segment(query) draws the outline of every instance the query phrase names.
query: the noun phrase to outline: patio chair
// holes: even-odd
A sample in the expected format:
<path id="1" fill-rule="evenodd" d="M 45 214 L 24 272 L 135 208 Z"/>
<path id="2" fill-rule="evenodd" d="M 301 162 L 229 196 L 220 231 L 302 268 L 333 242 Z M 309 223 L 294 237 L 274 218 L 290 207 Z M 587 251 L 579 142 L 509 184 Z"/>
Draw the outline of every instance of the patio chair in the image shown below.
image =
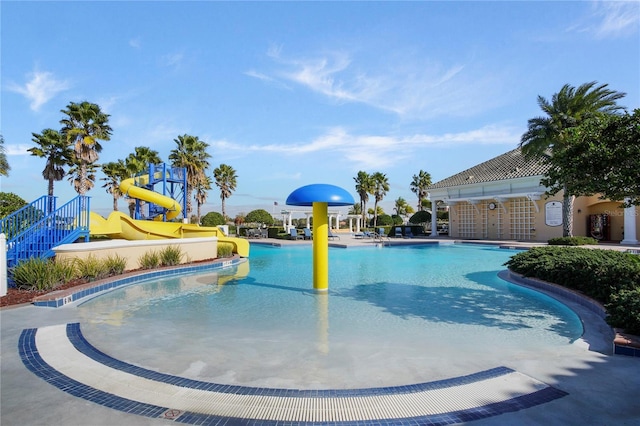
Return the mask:
<path id="1" fill-rule="evenodd" d="M 333 233 L 331 228 L 329 228 L 328 231 L 328 238 L 333 240 L 334 239 L 336 238 L 339 239 L 341 238 L 337 235 Z"/>
<path id="2" fill-rule="evenodd" d="M 415 236 L 412 233 L 412 232 L 410 227 L 406 227 L 404 237 L 407 238 L 412 238 Z"/>
<path id="3" fill-rule="evenodd" d="M 298 234 L 296 229 L 295 228 L 291 228 L 290 230 L 289 239 L 295 240 L 304 238 L 303 237 L 303 236 Z"/>
<path id="4" fill-rule="evenodd" d="M 394 232 L 394 237 L 398 238 L 402 238 L 403 237 L 402 228 L 400 227 L 395 227 Z"/>
<path id="5" fill-rule="evenodd" d="M 305 228 L 303 229 L 304 233 L 304 239 L 307 240 L 312 240 L 312 234 L 310 229 L 309 228 Z"/>

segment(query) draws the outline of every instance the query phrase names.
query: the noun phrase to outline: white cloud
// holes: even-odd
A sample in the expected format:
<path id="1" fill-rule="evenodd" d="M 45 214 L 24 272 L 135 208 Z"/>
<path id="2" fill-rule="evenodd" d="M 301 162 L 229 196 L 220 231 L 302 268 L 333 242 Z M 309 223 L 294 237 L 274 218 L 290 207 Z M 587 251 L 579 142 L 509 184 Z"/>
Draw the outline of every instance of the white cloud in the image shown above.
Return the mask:
<path id="1" fill-rule="evenodd" d="M 33 147 L 33 145 L 21 144 L 10 144 L 5 146 L 5 154 L 8 156 L 15 156 L 32 155 L 26 150 Z"/>
<path id="2" fill-rule="evenodd" d="M 129 40 L 129 44 L 132 48 L 139 49 L 141 46 L 141 39 L 138 37 Z"/>
<path id="3" fill-rule="evenodd" d="M 257 153 L 293 156 L 307 155 L 313 153 L 321 153 L 336 159 L 336 161 L 348 161 L 355 169 L 382 169 L 410 157 L 415 151 L 431 147 L 449 147 L 472 145 L 486 145 L 490 144 L 515 146 L 519 141 L 522 133 L 522 129 L 497 125 L 489 125 L 481 128 L 459 133 L 448 133 L 440 135 L 419 134 L 400 136 L 376 135 L 355 135 L 340 127 L 330 129 L 325 133 L 306 143 L 258 145 L 247 145 L 223 140 L 208 142 L 215 151 L 247 156 L 253 156 Z"/>
<path id="4" fill-rule="evenodd" d="M 581 17 L 567 29 L 567 32 L 573 32 L 592 35 L 599 39 L 625 37 L 637 34 L 640 27 L 640 1 L 636 0 L 630 1 L 598 1 L 591 2 L 591 9 L 589 13 Z"/>
<path id="5" fill-rule="evenodd" d="M 28 75 L 29 81 L 23 86 L 15 84 L 9 86 L 8 90 L 24 95 L 30 102 L 30 108 L 34 111 L 38 111 L 42 105 L 46 103 L 59 93 L 68 89 L 70 86 L 68 82 L 63 80 L 57 80 L 51 72 L 34 71 Z"/>
<path id="6" fill-rule="evenodd" d="M 636 0 L 634 1 L 599 1 L 595 3 L 595 18 L 600 20 L 594 27 L 595 34 L 599 38 L 626 36 L 637 33 L 640 26 L 640 2 Z"/>
<path id="7" fill-rule="evenodd" d="M 440 116 L 469 116 L 492 107 L 498 102 L 502 76 L 497 72 L 483 74 L 469 64 L 453 64 L 448 66 L 428 59 L 416 59 L 414 54 L 397 54 L 393 58 L 385 57 L 359 61 L 344 51 L 335 51 L 304 58 L 284 58 L 281 49 L 271 48 L 268 53 L 279 68 L 271 73 L 260 72 L 254 70 L 246 74 L 267 81 L 283 80 L 297 84 L 336 101 L 360 103 L 382 110 L 393 112 L 403 118 L 425 120 Z"/>
<path id="8" fill-rule="evenodd" d="M 182 53 L 174 53 L 170 54 L 162 55 L 161 59 L 161 63 L 163 66 L 172 67 L 176 67 L 180 66 L 183 60 L 184 56 Z"/>

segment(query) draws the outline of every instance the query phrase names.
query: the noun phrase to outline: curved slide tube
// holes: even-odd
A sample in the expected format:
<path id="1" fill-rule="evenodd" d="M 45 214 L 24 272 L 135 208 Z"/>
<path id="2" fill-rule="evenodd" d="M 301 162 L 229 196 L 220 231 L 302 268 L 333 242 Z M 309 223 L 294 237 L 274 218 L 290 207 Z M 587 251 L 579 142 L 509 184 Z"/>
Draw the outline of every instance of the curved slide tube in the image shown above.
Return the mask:
<path id="1" fill-rule="evenodd" d="M 121 182 L 119 187 L 121 192 L 129 197 L 138 199 L 159 205 L 168 210 L 166 214 L 166 219 L 169 220 L 176 218 L 181 212 L 182 207 L 177 201 L 172 198 L 144 188 L 136 186 L 136 179 L 139 185 L 146 185 L 149 181 L 148 175 L 144 175 L 139 177 L 127 179 Z M 154 220 L 163 220 L 160 216 Z"/>
<path id="2" fill-rule="evenodd" d="M 232 244 L 234 252 L 243 257 L 249 257 L 249 243 L 246 239 L 226 237 L 220 229 L 213 227 L 204 227 L 194 224 L 185 224 L 177 222 L 170 222 L 142 220 L 136 220 L 121 212 L 114 211 L 106 219 L 96 213 L 92 212 L 90 216 L 90 235 L 106 235 L 113 238 L 121 238 L 129 240 L 165 239 L 178 238 L 217 237 L 219 242 L 224 242 Z M 121 191 L 131 197 L 136 198 L 159 205 L 168 209 L 167 218 L 175 218 L 181 211 L 180 204 L 171 198 L 147 189 L 135 186 L 134 179 L 127 179 L 122 182 L 120 186 Z M 141 176 L 138 181 L 144 182 L 147 176 Z"/>

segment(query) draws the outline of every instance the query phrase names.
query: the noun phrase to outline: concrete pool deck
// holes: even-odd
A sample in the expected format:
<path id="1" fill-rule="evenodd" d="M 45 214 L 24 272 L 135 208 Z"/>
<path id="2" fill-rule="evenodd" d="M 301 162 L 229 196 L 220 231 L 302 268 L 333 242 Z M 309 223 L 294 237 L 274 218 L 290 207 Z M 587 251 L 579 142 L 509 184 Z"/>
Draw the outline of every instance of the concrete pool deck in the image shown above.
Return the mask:
<path id="1" fill-rule="evenodd" d="M 640 391 L 640 359 L 612 354 L 611 331 L 601 318 L 580 306 L 567 302 L 570 307 L 578 312 L 585 325 L 586 333 L 580 341 L 573 344 L 567 353 L 530 354 L 518 359 L 496 359 L 496 366 L 503 366 L 516 373 L 517 383 L 541 383 L 567 394 L 542 404 L 474 421 L 473 425 L 535 425 L 544 423 L 554 425 L 591 424 L 632 425 L 640 423 L 640 405 L 636 402 Z M 58 333 L 62 325 L 78 323 L 79 319 L 73 305 L 57 309 L 28 306 L 0 309 L 1 335 L 1 403 L 0 420 L 3 425 L 37 425 L 41 424 L 90 425 L 104 425 L 121 424 L 132 425 L 165 424 L 170 420 L 127 413 L 109 408 L 59 390 L 28 370 L 22 361 L 17 347 L 24 329 L 43 329 L 43 339 L 47 334 Z M 341 236 L 340 240 L 331 243 L 347 246 L 371 244 L 370 241 Z M 43 343 L 43 353 L 52 350 L 66 350 L 61 357 L 77 356 L 71 348 Z M 279 244 L 309 244 L 309 241 L 251 240 L 256 243 Z M 401 244 L 418 243 L 419 239 L 409 240 L 391 239 L 392 243 Z M 519 243 L 500 242 L 501 245 L 512 247 Z M 235 418 L 225 424 L 244 424 Z M 454 387 L 462 386 L 462 383 L 453 382 Z M 426 420 L 414 424 L 429 424 Z M 77 363 L 85 364 L 81 357 Z M 497 389 L 496 385 L 488 385 L 493 389 Z M 456 423 L 454 418 L 448 423 Z"/>

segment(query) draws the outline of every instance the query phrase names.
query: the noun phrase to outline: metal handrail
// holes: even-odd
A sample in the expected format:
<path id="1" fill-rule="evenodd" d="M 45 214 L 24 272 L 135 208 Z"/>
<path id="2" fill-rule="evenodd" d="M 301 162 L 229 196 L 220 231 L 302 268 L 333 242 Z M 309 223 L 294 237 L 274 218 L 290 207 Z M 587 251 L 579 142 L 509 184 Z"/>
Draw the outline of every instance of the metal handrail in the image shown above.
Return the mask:
<path id="1" fill-rule="evenodd" d="M 11 267 L 20 261 L 34 257 L 50 257 L 54 255 L 53 248 L 58 245 L 73 242 L 82 237 L 88 241 L 89 235 L 89 213 L 90 201 L 88 196 L 79 196 L 59 208 L 55 209 L 48 214 L 44 214 L 43 210 L 38 210 L 40 199 L 30 204 L 31 209 L 39 211 L 39 215 L 34 213 L 27 217 L 33 220 L 27 220 L 22 216 L 25 223 L 10 217 L 5 218 L 0 221 L 0 229 L 10 229 L 14 227 L 22 231 L 7 239 L 7 263 Z M 53 205 L 47 203 L 47 207 Z"/>

